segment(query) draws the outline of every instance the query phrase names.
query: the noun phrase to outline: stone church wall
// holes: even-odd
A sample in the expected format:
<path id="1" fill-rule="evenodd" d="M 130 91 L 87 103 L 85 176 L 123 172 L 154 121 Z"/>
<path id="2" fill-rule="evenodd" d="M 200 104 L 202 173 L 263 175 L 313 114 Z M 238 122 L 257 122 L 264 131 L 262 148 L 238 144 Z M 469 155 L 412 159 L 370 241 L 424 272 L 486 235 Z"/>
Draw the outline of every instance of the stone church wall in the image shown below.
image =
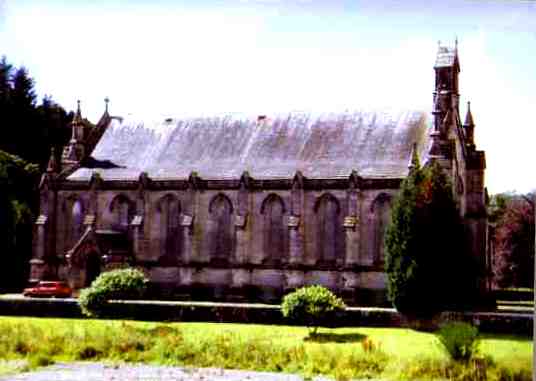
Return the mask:
<path id="1" fill-rule="evenodd" d="M 224 298 L 232 296 L 268 300 L 277 298 L 289 290 L 307 284 L 322 284 L 351 298 L 358 289 L 376 290 L 383 299 L 385 286 L 381 240 L 389 214 L 391 201 L 398 189 L 365 189 L 357 191 L 342 189 L 319 190 L 267 189 L 162 189 L 140 191 L 132 186 L 122 190 L 67 190 L 58 192 L 57 205 L 60 216 L 56 225 L 56 247 L 58 254 L 66 254 L 80 238 L 85 230 L 89 215 L 95 215 L 94 228 L 97 232 L 122 231 L 128 235 L 134 263 L 144 268 L 156 287 L 170 295 L 178 294 L 186 298 L 191 291 L 205 293 L 206 297 Z M 139 233 L 135 235 L 132 223 L 137 215 L 143 217 Z"/>

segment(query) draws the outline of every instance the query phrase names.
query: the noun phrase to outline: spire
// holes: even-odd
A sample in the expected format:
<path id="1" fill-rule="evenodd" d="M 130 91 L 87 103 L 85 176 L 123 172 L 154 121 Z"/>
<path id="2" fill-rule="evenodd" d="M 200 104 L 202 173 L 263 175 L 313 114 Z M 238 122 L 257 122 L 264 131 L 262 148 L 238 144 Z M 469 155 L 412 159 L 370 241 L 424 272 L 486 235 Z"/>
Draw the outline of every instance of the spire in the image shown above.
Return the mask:
<path id="1" fill-rule="evenodd" d="M 69 142 L 68 146 L 65 147 L 62 157 L 62 165 L 64 160 L 71 161 L 80 161 L 84 156 L 84 146 L 86 139 L 86 126 L 82 118 L 82 116 L 80 104 L 80 100 L 77 100 L 77 110 L 73 119 L 71 123 L 72 133 L 71 139 Z"/>
<path id="2" fill-rule="evenodd" d="M 467 104 L 467 111 L 464 125 L 465 127 L 470 126 L 474 127 L 474 123 L 470 107 L 470 101 L 468 101 Z"/>
<path id="3" fill-rule="evenodd" d="M 105 106 L 105 114 L 108 114 L 108 107 L 110 99 L 107 97 L 104 98 Z"/>
<path id="4" fill-rule="evenodd" d="M 80 100 L 77 100 L 77 110 L 73 119 L 73 124 L 78 124 L 82 122 L 81 108 L 80 103 L 81 103 Z"/>
<path id="5" fill-rule="evenodd" d="M 466 115 L 465 122 L 463 126 L 465 131 L 466 141 L 467 145 L 474 145 L 474 123 L 470 107 L 470 102 L 468 102 Z"/>
<path id="6" fill-rule="evenodd" d="M 410 160 L 408 164 L 409 173 L 413 172 L 414 170 L 419 168 L 420 166 L 420 162 L 419 158 L 418 153 L 417 143 L 415 141 L 412 148 Z"/>
<path id="7" fill-rule="evenodd" d="M 51 151 L 50 157 L 49 159 L 46 171 L 48 173 L 56 173 L 58 169 L 58 166 L 55 153 L 55 148 L 53 147 L 52 146 Z"/>

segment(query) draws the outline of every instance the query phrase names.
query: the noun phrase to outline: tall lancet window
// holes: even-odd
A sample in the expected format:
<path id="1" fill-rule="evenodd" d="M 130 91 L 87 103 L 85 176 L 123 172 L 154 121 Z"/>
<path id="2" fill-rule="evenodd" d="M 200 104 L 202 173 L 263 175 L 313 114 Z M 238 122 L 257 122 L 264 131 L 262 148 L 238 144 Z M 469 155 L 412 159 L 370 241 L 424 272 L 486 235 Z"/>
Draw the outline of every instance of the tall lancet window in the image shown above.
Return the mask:
<path id="1" fill-rule="evenodd" d="M 180 202 L 175 195 L 168 194 L 161 199 L 158 204 L 157 209 L 158 222 L 160 230 L 161 254 L 169 258 L 179 258 L 181 254 L 181 241 L 182 235 L 180 229 L 179 221 L 181 210 Z"/>
<path id="2" fill-rule="evenodd" d="M 62 209 L 62 218 L 65 226 L 64 245 L 64 250 L 70 250 L 78 241 L 83 233 L 84 205 L 78 195 L 74 194 L 65 199 Z"/>
<path id="3" fill-rule="evenodd" d="M 315 206 L 317 233 L 317 248 L 318 252 L 317 257 L 318 261 L 329 263 L 333 262 L 337 259 L 337 255 L 343 255 L 343 250 L 342 246 L 344 239 L 341 235 L 342 224 L 340 220 L 341 215 L 339 202 L 332 194 L 325 194 L 317 200 Z"/>
<path id="4" fill-rule="evenodd" d="M 264 227 L 263 232 L 263 248 L 265 255 L 265 261 L 277 264 L 279 263 L 287 257 L 287 235 L 288 229 L 284 224 L 284 216 L 286 212 L 285 205 L 281 197 L 275 194 L 270 194 L 263 202 L 261 208 L 261 213 L 263 216 Z"/>
<path id="5" fill-rule="evenodd" d="M 72 209 L 72 230 L 71 235 L 74 242 L 77 242 L 81 237 L 83 233 L 83 221 L 84 215 L 83 204 L 78 198 L 73 204 Z"/>
<path id="6" fill-rule="evenodd" d="M 123 232 L 127 232 L 129 224 L 133 217 L 135 213 L 135 207 L 133 202 L 126 196 L 121 194 L 115 197 L 110 205 L 110 211 L 112 214 L 112 229 Z"/>
<path id="7" fill-rule="evenodd" d="M 209 236 L 210 254 L 211 260 L 227 262 L 231 259 L 234 241 L 233 236 L 234 231 L 232 217 L 233 209 L 232 204 L 228 197 L 222 194 L 219 194 L 212 199 L 209 206 L 209 213 L 210 217 L 208 230 Z"/>
<path id="8" fill-rule="evenodd" d="M 391 217 L 391 196 L 385 193 L 381 193 L 376 198 L 372 204 L 371 209 L 371 222 L 373 245 L 372 251 L 373 255 L 373 262 L 376 264 L 381 264 L 384 260 L 384 242 L 385 232 Z"/>

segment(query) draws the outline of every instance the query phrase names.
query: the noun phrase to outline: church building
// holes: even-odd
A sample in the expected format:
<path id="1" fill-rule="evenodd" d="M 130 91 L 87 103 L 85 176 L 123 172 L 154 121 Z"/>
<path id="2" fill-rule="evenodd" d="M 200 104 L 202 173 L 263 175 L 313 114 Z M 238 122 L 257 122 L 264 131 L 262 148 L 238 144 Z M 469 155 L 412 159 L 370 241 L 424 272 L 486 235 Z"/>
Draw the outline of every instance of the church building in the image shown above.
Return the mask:
<path id="1" fill-rule="evenodd" d="M 459 112 L 458 78 L 460 67 L 457 48 L 439 46 L 434 67 L 435 83 L 431 110 L 388 112 L 359 110 L 334 113 L 295 112 L 249 116 L 236 114 L 144 121 L 109 115 L 107 100 L 105 112 L 95 126 L 84 119 L 79 105 L 72 123 L 72 138 L 58 160 L 53 152 L 40 184 L 40 214 L 35 224 L 34 251 L 31 261 L 31 281 L 46 279 L 65 279 L 76 289 L 87 287 L 100 272 L 127 265 L 140 268 L 147 274 L 153 292 L 169 298 L 276 301 L 285 293 L 303 285 L 322 284 L 351 302 L 383 304 L 386 300 L 383 239 L 394 198 L 417 155 L 424 166 L 435 159 L 449 175 L 470 240 L 471 251 L 483 269 L 487 268 L 486 247 L 487 224 L 484 186 L 485 154 L 475 147 L 473 118 L 469 106 L 463 124 Z"/>

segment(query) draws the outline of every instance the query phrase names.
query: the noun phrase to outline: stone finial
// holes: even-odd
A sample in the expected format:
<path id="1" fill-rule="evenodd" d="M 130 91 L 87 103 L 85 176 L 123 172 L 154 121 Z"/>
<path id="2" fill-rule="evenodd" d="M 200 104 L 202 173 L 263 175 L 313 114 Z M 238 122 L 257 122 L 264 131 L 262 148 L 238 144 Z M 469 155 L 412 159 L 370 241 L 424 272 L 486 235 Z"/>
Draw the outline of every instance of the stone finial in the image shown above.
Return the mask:
<path id="1" fill-rule="evenodd" d="M 105 106 L 105 114 L 108 114 L 108 108 L 110 99 L 107 97 L 104 98 Z"/>
<path id="2" fill-rule="evenodd" d="M 58 164 L 56 158 L 55 152 L 55 148 L 53 147 L 52 146 L 50 157 L 47 166 L 46 172 L 49 173 L 56 173 L 58 170 Z"/>

